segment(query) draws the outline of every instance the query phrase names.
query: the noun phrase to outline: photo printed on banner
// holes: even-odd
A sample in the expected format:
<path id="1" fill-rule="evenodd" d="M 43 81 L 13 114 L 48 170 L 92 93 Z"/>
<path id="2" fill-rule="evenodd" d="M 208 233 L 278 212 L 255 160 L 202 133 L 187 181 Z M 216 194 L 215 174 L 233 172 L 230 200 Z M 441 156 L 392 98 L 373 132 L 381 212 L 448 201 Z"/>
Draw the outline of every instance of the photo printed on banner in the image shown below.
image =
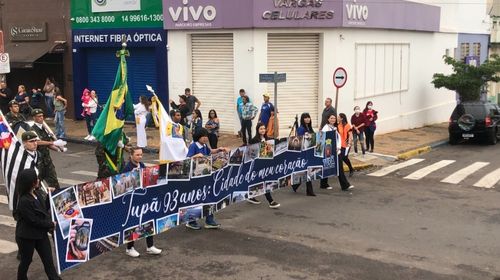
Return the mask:
<path id="1" fill-rule="evenodd" d="M 201 157 L 193 157 L 191 161 L 191 178 L 195 178 L 207 176 L 210 176 L 212 172 L 212 160 L 211 156 L 205 156 Z"/>
<path id="2" fill-rule="evenodd" d="M 306 132 L 303 137 L 302 146 L 302 150 L 307 150 L 315 147 L 316 145 L 316 135 L 317 134 L 313 133 Z"/>
<path id="3" fill-rule="evenodd" d="M 236 191 L 232 193 L 232 203 L 235 203 L 247 200 L 248 198 L 248 191 Z"/>
<path id="4" fill-rule="evenodd" d="M 279 184 L 279 188 L 284 188 L 289 187 L 291 186 L 292 178 L 292 174 L 279 178 L 278 182 Z"/>
<path id="5" fill-rule="evenodd" d="M 136 241 L 136 240 L 155 235 L 155 226 L 154 220 L 150 220 L 140 225 L 134 226 L 126 229 L 123 233 L 123 243 L 128 243 L 132 241 Z"/>
<path id="6" fill-rule="evenodd" d="M 309 166 L 307 170 L 307 176 L 309 181 L 317 180 L 322 179 L 323 170 L 323 166 Z"/>
<path id="7" fill-rule="evenodd" d="M 91 236 L 93 219 L 75 218 L 77 219 L 71 219 L 70 225 L 69 236 L 67 244 L 66 262 L 84 262 L 88 259 L 89 251 L 89 245 Z"/>
<path id="8" fill-rule="evenodd" d="M 277 156 L 287 151 L 288 147 L 288 137 L 282 137 L 284 138 L 276 139 L 275 142 L 275 149 L 274 156 Z"/>
<path id="9" fill-rule="evenodd" d="M 264 194 L 266 193 L 265 188 L 265 182 L 262 182 L 257 184 L 251 185 L 248 188 L 248 196 L 249 198 L 253 198 Z"/>
<path id="10" fill-rule="evenodd" d="M 320 131 L 316 133 L 316 143 L 314 151 L 314 155 L 317 157 L 323 158 L 324 153 L 324 149 L 326 140 L 326 133 Z"/>
<path id="11" fill-rule="evenodd" d="M 275 190 L 279 189 L 279 186 L 278 181 L 266 181 L 265 184 L 265 191 L 266 193 L 275 191 Z"/>
<path id="12" fill-rule="evenodd" d="M 172 162 L 168 163 L 167 177 L 170 182 L 170 180 L 175 181 L 189 181 L 190 177 L 191 163 L 191 159 L 184 159 L 186 160 Z"/>
<path id="13" fill-rule="evenodd" d="M 179 218 L 179 224 L 183 224 L 203 218 L 202 217 L 203 206 L 202 204 L 198 204 L 192 206 L 179 208 L 178 212 Z"/>
<path id="14" fill-rule="evenodd" d="M 259 154 L 260 145 L 261 144 L 258 143 L 254 144 L 248 145 L 246 151 L 244 161 L 245 163 L 249 162 L 258 158 Z"/>
<path id="15" fill-rule="evenodd" d="M 207 216 L 215 214 L 216 210 L 216 203 L 211 203 L 209 204 L 205 204 L 203 205 L 203 209 L 202 213 L 203 217 L 207 217 Z"/>
<path id="16" fill-rule="evenodd" d="M 116 248 L 119 247 L 120 243 L 120 233 L 116 233 L 90 242 L 89 247 L 89 259 L 91 259 L 96 257 L 104 253 L 111 251 Z"/>
<path id="17" fill-rule="evenodd" d="M 239 147 L 234 150 L 231 151 L 229 163 L 231 165 L 241 165 L 243 162 L 244 156 L 246 152 L 247 147 L 245 146 L 241 147 Z"/>
<path id="18" fill-rule="evenodd" d="M 296 152 L 300 152 L 302 148 L 302 136 L 290 136 L 288 140 L 288 151 Z"/>
<path id="19" fill-rule="evenodd" d="M 93 206 L 102 204 L 111 203 L 112 201 L 111 195 L 110 180 L 109 178 L 105 178 L 107 179 L 97 180 L 98 181 L 84 183 L 76 186 L 78 200 L 81 207 L 84 208 L 89 206 Z"/>
<path id="20" fill-rule="evenodd" d="M 152 186 L 158 185 L 158 181 L 160 172 L 160 167 L 161 166 L 157 165 L 155 166 L 149 166 L 142 169 L 142 187 L 145 188 Z"/>
<path id="21" fill-rule="evenodd" d="M 300 184 L 307 181 L 307 178 L 308 170 L 304 170 L 302 171 L 294 172 L 292 175 L 292 183 L 293 185 Z"/>
<path id="22" fill-rule="evenodd" d="M 259 153 L 258 158 L 263 159 L 273 159 L 274 155 L 274 148 L 275 142 L 273 139 L 265 141 L 261 142 L 260 141 Z"/>
<path id="23" fill-rule="evenodd" d="M 132 170 L 132 171 L 115 175 L 111 177 L 112 179 L 112 183 L 113 199 L 121 196 L 136 189 L 141 187 L 141 182 L 140 171 L 141 170 L 137 169 Z"/>
<path id="24" fill-rule="evenodd" d="M 225 151 L 221 151 L 214 154 L 212 154 L 212 171 L 214 172 L 223 168 L 227 165 L 228 165 L 230 157 L 230 152 Z"/>
<path id="25" fill-rule="evenodd" d="M 157 219 L 156 222 L 156 228 L 157 234 L 168 231 L 168 230 L 177 226 L 179 221 L 178 217 L 179 217 L 178 213 L 174 214 L 172 214 L 162 218 Z"/>
<path id="26" fill-rule="evenodd" d="M 71 219 L 76 218 L 83 218 L 82 211 L 78 201 L 74 185 L 63 190 L 52 197 L 52 203 L 56 217 L 58 225 L 64 238 L 67 238 L 69 233 Z"/>
<path id="27" fill-rule="evenodd" d="M 225 197 L 217 202 L 217 205 L 216 210 L 219 211 L 225 208 L 230 205 L 231 198 L 231 194 Z"/>

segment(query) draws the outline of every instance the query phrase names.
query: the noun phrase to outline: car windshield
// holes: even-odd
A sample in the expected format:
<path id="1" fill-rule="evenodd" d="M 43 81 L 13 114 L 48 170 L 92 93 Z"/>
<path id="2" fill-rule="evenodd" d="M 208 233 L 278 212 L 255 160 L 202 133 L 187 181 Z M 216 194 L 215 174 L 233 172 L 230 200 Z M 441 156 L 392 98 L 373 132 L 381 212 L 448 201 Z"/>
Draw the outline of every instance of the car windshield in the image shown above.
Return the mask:
<path id="1" fill-rule="evenodd" d="M 486 106 L 483 104 L 459 104 L 454 110 L 452 115 L 452 119 L 457 119 L 461 117 L 461 116 L 465 114 L 469 114 L 473 116 L 474 118 L 478 119 L 485 118 L 487 113 Z"/>

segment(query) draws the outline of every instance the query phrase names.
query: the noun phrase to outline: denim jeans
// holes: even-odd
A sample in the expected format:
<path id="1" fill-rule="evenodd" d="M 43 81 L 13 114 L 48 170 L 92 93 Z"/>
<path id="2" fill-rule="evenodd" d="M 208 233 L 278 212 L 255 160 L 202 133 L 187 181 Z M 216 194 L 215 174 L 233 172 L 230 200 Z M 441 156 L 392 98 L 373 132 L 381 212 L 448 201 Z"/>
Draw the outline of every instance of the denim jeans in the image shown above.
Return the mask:
<path id="1" fill-rule="evenodd" d="M 92 131 L 96 121 L 96 117 L 97 113 L 94 113 L 90 115 L 85 115 L 86 124 L 87 126 L 88 134 L 91 135 Z"/>
<path id="2" fill-rule="evenodd" d="M 64 121 L 64 117 L 66 110 L 61 110 L 63 111 L 56 111 L 55 114 L 55 120 L 54 118 L 56 130 L 55 133 L 57 138 L 66 138 L 65 132 Z"/>
<path id="3" fill-rule="evenodd" d="M 252 120 L 243 120 L 242 123 L 242 136 L 243 144 L 248 144 L 248 143 L 252 138 L 252 134 L 251 130 L 252 126 Z M 247 135 L 248 132 L 248 137 Z"/>
<path id="4" fill-rule="evenodd" d="M 48 117 L 54 117 L 54 107 L 53 103 L 54 101 L 54 97 L 52 96 L 45 96 L 46 111 L 45 114 Z"/>
<path id="5" fill-rule="evenodd" d="M 353 132 L 354 148 L 355 153 L 357 153 L 358 149 L 358 138 L 362 151 L 362 153 L 365 154 L 364 139 L 364 132 L 362 131 L 361 130 L 359 134 L 358 134 L 355 132 Z"/>

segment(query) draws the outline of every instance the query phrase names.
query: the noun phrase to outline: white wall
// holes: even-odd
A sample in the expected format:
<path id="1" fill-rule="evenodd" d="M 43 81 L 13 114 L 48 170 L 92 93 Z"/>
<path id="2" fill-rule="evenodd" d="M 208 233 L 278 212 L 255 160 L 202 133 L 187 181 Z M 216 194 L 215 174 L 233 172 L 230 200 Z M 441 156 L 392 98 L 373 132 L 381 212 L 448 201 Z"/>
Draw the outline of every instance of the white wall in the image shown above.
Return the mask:
<path id="1" fill-rule="evenodd" d="M 490 6 L 488 9 L 488 0 L 430 0 L 417 0 L 416 2 L 424 3 L 441 7 L 441 32 L 473 33 L 478 34 L 483 34 L 488 33 L 489 25 L 489 19 L 488 14 Z"/>
<path id="2" fill-rule="evenodd" d="M 432 75 L 437 72 L 449 73 L 451 69 L 444 64 L 442 58 L 446 49 L 453 49 L 457 43 L 457 35 L 452 33 L 410 32 L 367 29 L 257 29 L 253 30 L 223 30 L 224 33 L 233 32 L 234 36 L 235 86 L 233 99 L 236 100 L 240 87 L 245 89 L 256 105 L 261 103 L 261 95 L 267 85 L 258 83 L 258 73 L 267 72 L 267 34 L 291 32 L 320 33 L 320 77 L 318 109 L 323 109 L 323 100 L 327 97 L 335 98 L 335 89 L 332 83 L 332 76 L 335 68 L 341 66 L 347 69 L 348 79 L 346 86 L 340 89 L 338 112 L 345 112 L 350 118 L 354 105 L 364 106 L 368 100 L 373 101 L 375 110 L 379 110 L 378 133 L 418 127 L 428 124 L 447 121 L 455 104 L 455 94 L 451 91 L 435 89 L 431 83 Z M 392 93 L 371 97 L 355 99 L 353 94 L 355 81 L 354 69 L 355 43 L 410 43 L 409 91 Z M 168 31 L 169 50 L 168 54 L 169 74 L 169 89 L 171 97 L 183 93 L 184 87 L 191 87 L 191 81 L 189 32 L 179 31 Z"/>

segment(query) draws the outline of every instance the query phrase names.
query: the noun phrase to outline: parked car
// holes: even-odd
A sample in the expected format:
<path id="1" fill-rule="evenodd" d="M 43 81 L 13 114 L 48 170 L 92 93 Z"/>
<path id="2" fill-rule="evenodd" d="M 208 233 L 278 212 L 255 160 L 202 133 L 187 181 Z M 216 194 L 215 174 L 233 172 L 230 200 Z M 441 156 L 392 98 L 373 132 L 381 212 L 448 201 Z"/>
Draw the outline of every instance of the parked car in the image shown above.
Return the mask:
<path id="1" fill-rule="evenodd" d="M 498 105 L 488 102 L 477 101 L 473 102 L 462 102 L 456 106 L 449 120 L 449 143 L 452 145 L 458 144 L 461 139 L 471 139 L 482 140 L 489 144 L 495 145 L 500 137 L 500 108 Z"/>

